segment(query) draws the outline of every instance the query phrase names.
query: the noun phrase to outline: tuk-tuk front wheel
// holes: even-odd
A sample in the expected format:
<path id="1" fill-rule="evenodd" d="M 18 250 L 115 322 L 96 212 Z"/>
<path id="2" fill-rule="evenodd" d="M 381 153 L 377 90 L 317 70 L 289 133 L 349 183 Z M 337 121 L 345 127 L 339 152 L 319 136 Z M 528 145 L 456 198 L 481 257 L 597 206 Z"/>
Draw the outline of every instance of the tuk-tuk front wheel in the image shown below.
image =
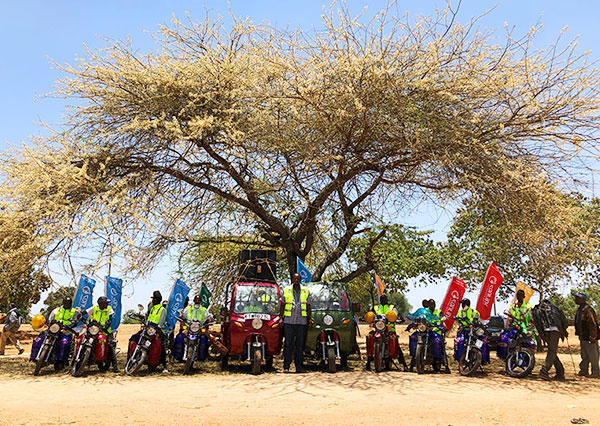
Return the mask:
<path id="1" fill-rule="evenodd" d="M 328 347 L 327 350 L 327 356 L 328 372 L 331 373 L 335 373 L 336 371 L 336 358 L 335 347 Z"/>
<path id="2" fill-rule="evenodd" d="M 261 348 L 255 348 L 253 353 L 252 364 L 252 374 L 257 375 L 261 373 L 262 355 L 262 353 Z"/>

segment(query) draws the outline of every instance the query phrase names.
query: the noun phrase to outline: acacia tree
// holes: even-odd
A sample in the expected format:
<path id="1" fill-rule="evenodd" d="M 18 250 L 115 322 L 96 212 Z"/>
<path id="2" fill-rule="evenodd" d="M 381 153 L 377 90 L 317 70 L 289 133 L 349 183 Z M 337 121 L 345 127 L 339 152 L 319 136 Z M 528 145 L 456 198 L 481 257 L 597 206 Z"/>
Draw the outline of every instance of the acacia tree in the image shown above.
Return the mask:
<path id="1" fill-rule="evenodd" d="M 600 246 L 600 212 L 598 199 L 587 200 L 579 194 L 565 194 L 556 191 L 548 193 L 555 195 L 546 199 L 548 214 L 540 217 L 533 212 L 522 211 L 525 218 L 520 226 L 515 226 L 508 221 L 501 208 L 473 199 L 465 200 L 464 205 L 458 212 L 451 227 L 447 249 L 449 264 L 460 276 L 473 285 L 480 285 L 490 261 L 497 263 L 507 283 L 501 287 L 500 294 L 505 297 L 513 297 L 516 280 L 521 280 L 539 291 L 546 297 L 555 292 L 564 282 L 575 286 L 579 280 L 585 280 L 586 275 L 597 273 L 598 250 Z M 533 232 L 523 227 L 535 228 Z"/>
<path id="2" fill-rule="evenodd" d="M 238 19 L 230 27 L 212 19 L 184 24 L 176 20 L 157 34 L 158 51 L 141 54 L 126 42 L 113 42 L 101 51 L 91 51 L 74 66 L 65 65 L 56 93 L 72 102 L 62 129 L 7 159 L 3 166 L 5 185 L 2 190 L 12 210 L 29 212 L 39 219 L 39 244 L 72 252 L 98 240 L 101 258 L 108 245 L 126 257 L 132 270 L 145 271 L 174 245 L 194 242 L 227 240 L 232 235 L 256 235 L 256 244 L 282 249 L 290 272 L 295 270 L 296 257 L 310 260 L 316 280 L 343 255 L 352 239 L 365 233 L 380 215 L 393 218 L 423 198 L 445 201 L 473 195 L 501 207 L 514 224 L 524 209 L 545 216 L 547 187 L 539 182 L 571 179 L 596 151 L 598 116 L 598 73 L 577 53 L 575 43 L 557 44 L 541 50 L 532 49 L 536 29 L 519 39 L 507 34 L 503 45 L 496 44 L 497 35 L 479 28 L 475 19 L 462 26 L 449 9 L 413 22 L 395 14 L 393 3 L 370 19 L 351 16 L 344 4 L 324 16 L 321 31 L 289 31 Z"/>

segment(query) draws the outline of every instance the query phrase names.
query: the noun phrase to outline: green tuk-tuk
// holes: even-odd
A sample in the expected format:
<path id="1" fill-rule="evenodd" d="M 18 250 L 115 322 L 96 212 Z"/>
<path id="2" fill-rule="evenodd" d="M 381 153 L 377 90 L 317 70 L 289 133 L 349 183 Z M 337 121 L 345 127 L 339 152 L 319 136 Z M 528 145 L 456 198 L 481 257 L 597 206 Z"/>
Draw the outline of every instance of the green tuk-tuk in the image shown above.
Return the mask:
<path id="1" fill-rule="evenodd" d="M 326 363 L 329 372 L 334 373 L 336 369 L 336 360 L 340 359 L 341 366 L 346 368 L 348 355 L 354 352 L 357 347 L 356 340 L 356 327 L 354 319 L 354 312 L 358 312 L 359 308 L 358 304 L 352 304 L 345 282 L 313 282 L 307 284 L 311 297 L 311 308 L 314 325 L 308 329 L 305 347 L 305 352 Z"/>

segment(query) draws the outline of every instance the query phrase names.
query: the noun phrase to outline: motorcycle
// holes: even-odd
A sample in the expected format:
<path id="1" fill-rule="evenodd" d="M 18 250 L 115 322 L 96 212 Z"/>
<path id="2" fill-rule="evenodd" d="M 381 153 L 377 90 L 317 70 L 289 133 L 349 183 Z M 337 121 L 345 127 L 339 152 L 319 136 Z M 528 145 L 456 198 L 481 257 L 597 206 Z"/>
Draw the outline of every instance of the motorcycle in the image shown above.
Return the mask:
<path id="1" fill-rule="evenodd" d="M 144 316 L 138 314 L 139 318 L 146 321 L 142 326 L 142 329 L 137 340 L 131 340 L 129 345 L 127 362 L 125 368 L 125 373 L 129 375 L 133 375 L 137 373 L 144 364 L 147 364 L 150 371 L 154 371 L 159 364 L 161 359 L 161 345 L 160 330 L 157 324 L 145 320 Z"/>
<path id="2" fill-rule="evenodd" d="M 110 361 L 108 358 L 108 346 L 107 331 L 98 321 L 92 320 L 87 325 L 84 331 L 77 337 L 76 341 L 72 363 L 71 375 L 75 377 L 81 376 L 85 367 L 89 364 L 97 364 L 100 371 L 107 371 L 110 365 Z M 116 340 L 112 343 L 116 345 Z"/>
<path id="3" fill-rule="evenodd" d="M 399 347 L 396 333 L 388 329 L 388 323 L 395 323 L 397 316 L 396 311 L 388 311 L 386 315 L 378 314 L 373 314 L 371 311 L 372 317 L 365 314 L 365 320 L 369 323 L 373 323 L 374 330 L 371 331 L 367 339 L 367 356 L 373 359 L 374 363 L 375 372 L 379 373 L 384 369 L 390 369 L 392 359 L 398 357 L 399 353 Z"/>
<path id="4" fill-rule="evenodd" d="M 187 375 L 191 373 L 194 361 L 204 361 L 208 358 L 209 346 L 209 339 L 208 335 L 209 319 L 202 323 L 197 320 L 186 320 L 182 318 L 177 319 L 186 326 L 187 333 L 180 332 L 175 340 L 173 356 L 176 360 L 185 362 L 184 367 L 183 374 Z"/>
<path id="5" fill-rule="evenodd" d="M 489 351 L 489 345 L 487 340 L 485 327 L 476 320 L 472 322 L 463 317 L 453 317 L 459 322 L 459 326 L 455 340 L 454 351 L 454 358 L 458 361 L 459 367 L 459 373 L 464 376 L 470 376 L 482 366 L 490 362 Z"/>
<path id="6" fill-rule="evenodd" d="M 416 369 L 418 374 L 423 374 L 425 370 L 425 365 L 432 365 L 435 371 L 439 371 L 441 366 L 445 366 L 445 373 L 450 373 L 445 346 L 445 327 L 441 324 L 436 324 L 435 327 L 443 332 L 439 333 L 433 331 L 433 324 L 424 317 L 417 317 L 413 319 L 413 323 L 408 326 L 407 330 L 417 329 L 411 336 L 410 347 L 412 356 L 414 356 Z"/>
<path id="7" fill-rule="evenodd" d="M 36 363 L 33 373 L 34 376 L 38 376 L 42 367 L 53 363 L 55 372 L 62 370 L 68 361 L 71 351 L 72 337 L 74 333 L 73 329 L 69 326 L 64 324 L 59 321 L 53 320 L 46 331 L 36 338 L 32 346 L 32 350 L 30 360 Z"/>
<path id="8" fill-rule="evenodd" d="M 530 374 L 534 368 L 535 364 L 535 353 L 536 347 L 535 338 L 532 327 L 528 328 L 525 323 L 519 321 L 506 312 L 505 313 L 508 317 L 512 318 L 512 327 L 502 332 L 499 337 L 497 353 L 498 357 L 505 360 L 505 365 L 506 371 L 511 377 L 522 378 Z"/>

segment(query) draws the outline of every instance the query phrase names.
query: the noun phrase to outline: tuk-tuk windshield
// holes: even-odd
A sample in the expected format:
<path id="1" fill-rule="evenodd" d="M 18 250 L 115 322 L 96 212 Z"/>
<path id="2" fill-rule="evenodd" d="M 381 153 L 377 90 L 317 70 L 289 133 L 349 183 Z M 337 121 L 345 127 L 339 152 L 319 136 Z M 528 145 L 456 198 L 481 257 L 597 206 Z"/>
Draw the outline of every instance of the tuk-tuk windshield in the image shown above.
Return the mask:
<path id="1" fill-rule="evenodd" d="M 235 313 L 261 313 L 274 315 L 278 315 L 280 305 L 278 292 L 276 286 L 252 285 L 237 285 L 235 292 L 235 297 L 233 307 Z"/>
<path id="2" fill-rule="evenodd" d="M 350 311 L 350 307 L 349 298 L 345 286 L 341 285 L 322 283 L 311 283 L 309 289 L 312 301 L 311 302 L 311 309 L 314 311 Z"/>

